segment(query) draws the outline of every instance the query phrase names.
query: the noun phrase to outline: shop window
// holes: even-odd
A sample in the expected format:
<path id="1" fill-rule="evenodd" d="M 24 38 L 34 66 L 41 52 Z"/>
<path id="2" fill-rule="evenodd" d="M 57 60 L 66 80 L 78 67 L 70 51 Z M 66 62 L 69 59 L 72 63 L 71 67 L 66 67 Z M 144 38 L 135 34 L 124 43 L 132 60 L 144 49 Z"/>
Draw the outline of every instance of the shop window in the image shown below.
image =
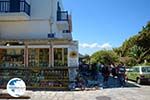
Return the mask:
<path id="1" fill-rule="evenodd" d="M 24 65 L 24 49 L 0 49 L 0 65 L 3 67 L 23 67 Z"/>
<path id="2" fill-rule="evenodd" d="M 68 64 L 68 49 L 66 48 L 64 48 L 64 65 L 67 66 Z"/>
<path id="3" fill-rule="evenodd" d="M 6 50 L 2 49 L 0 49 L 0 66 L 3 66 L 4 64 L 4 59 L 5 61 L 4 57 L 5 59 Z"/>
<path id="4" fill-rule="evenodd" d="M 38 49 L 29 49 L 28 53 L 29 53 L 28 59 L 29 67 L 34 67 L 38 66 Z"/>
<path id="5" fill-rule="evenodd" d="M 66 48 L 55 48 L 54 51 L 54 66 L 59 66 L 57 67 L 62 66 L 67 66 L 68 64 L 68 55 L 67 57 L 68 53 L 68 49 Z"/>
<path id="6" fill-rule="evenodd" d="M 49 49 L 39 49 L 39 66 L 44 67 L 48 67 L 49 63 Z"/>
<path id="7" fill-rule="evenodd" d="M 35 48 L 37 49 L 33 48 L 35 49 L 31 48 L 33 49 L 29 49 L 29 58 L 28 56 L 29 60 L 29 67 L 48 67 L 49 63 L 49 49 L 43 49 Z"/>

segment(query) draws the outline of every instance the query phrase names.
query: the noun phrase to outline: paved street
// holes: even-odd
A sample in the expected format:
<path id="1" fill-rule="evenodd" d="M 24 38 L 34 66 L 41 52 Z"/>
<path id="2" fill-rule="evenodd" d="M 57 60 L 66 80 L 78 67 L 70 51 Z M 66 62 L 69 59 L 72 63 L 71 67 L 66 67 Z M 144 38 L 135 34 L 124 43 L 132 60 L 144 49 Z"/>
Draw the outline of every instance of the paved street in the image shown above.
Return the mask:
<path id="1" fill-rule="evenodd" d="M 30 96 L 31 98 L 31 100 L 150 100 L 150 86 L 142 86 L 136 85 L 132 83 L 130 83 L 129 82 L 128 87 L 122 88 L 111 88 L 96 90 L 92 90 L 76 91 L 27 91 L 25 95 Z M 3 92 L 6 92 L 4 89 Z"/>

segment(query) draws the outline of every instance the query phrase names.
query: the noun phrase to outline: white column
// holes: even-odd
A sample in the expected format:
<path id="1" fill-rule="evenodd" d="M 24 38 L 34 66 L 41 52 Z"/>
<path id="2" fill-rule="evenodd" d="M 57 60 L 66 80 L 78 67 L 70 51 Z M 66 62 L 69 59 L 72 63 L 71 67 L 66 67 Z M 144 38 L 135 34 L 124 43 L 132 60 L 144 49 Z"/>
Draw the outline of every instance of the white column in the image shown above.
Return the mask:
<path id="1" fill-rule="evenodd" d="M 24 61 L 25 67 L 28 67 L 28 44 L 25 44 L 24 55 L 24 60 L 25 62 Z"/>
<path id="2" fill-rule="evenodd" d="M 73 45 L 74 44 L 70 45 L 70 47 L 68 49 L 68 59 L 69 73 L 69 81 L 74 81 L 76 77 L 77 73 L 77 71 L 76 71 L 78 68 L 78 45 L 75 44 Z M 76 53 L 76 55 L 74 56 L 71 55 L 71 53 Z"/>
<path id="3" fill-rule="evenodd" d="M 51 45 L 49 48 L 49 67 L 51 67 Z"/>
<path id="4" fill-rule="evenodd" d="M 53 68 L 54 66 L 54 52 L 53 43 L 51 43 L 51 64 Z"/>

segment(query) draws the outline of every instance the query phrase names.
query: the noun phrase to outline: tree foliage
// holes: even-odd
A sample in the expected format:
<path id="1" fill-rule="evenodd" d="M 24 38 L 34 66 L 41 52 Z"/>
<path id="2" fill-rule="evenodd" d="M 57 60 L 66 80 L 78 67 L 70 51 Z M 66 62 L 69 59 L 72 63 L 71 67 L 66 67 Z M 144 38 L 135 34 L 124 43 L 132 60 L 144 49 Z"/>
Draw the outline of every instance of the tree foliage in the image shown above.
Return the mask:
<path id="1" fill-rule="evenodd" d="M 118 61 L 118 57 L 116 53 L 112 50 L 101 50 L 97 52 L 92 55 L 91 58 L 92 63 L 99 62 L 105 64 L 110 64 Z"/>
<path id="2" fill-rule="evenodd" d="M 119 48 L 115 48 L 112 50 L 101 50 L 97 52 L 94 53 L 90 58 L 92 63 L 99 62 L 104 64 L 119 63 L 121 62 L 127 65 L 127 66 L 131 66 L 141 64 L 150 64 L 150 22 L 148 22 L 146 26 L 144 26 L 142 30 L 138 33 L 135 35 L 131 37 L 123 42 L 122 46 L 118 47 Z"/>
<path id="3" fill-rule="evenodd" d="M 148 26 L 143 27 L 143 29 L 140 33 L 139 31 L 139 35 L 137 39 L 139 39 L 137 41 L 137 45 L 146 49 L 147 51 L 150 47 L 150 22 L 146 25 Z"/>
<path id="4" fill-rule="evenodd" d="M 148 22 L 148 24 L 144 27 L 143 28 L 138 34 L 131 37 L 127 40 L 124 42 L 123 43 L 121 47 L 117 48 L 114 49 L 114 50 L 119 56 L 120 57 L 124 58 L 124 59 L 128 58 L 128 60 L 123 60 L 123 59 L 121 60 L 126 61 L 125 63 L 131 65 L 144 63 L 145 60 L 149 62 L 150 62 L 150 22 Z M 130 64 L 129 63 L 130 61 Z"/>
<path id="5" fill-rule="evenodd" d="M 133 36 L 123 42 L 122 46 L 118 47 L 119 48 L 115 48 L 112 50 L 102 50 L 95 53 L 91 56 L 91 61 L 94 62 L 98 62 L 106 64 L 108 64 L 116 62 L 122 62 L 129 66 L 131 66 L 146 63 L 144 62 L 149 63 L 150 63 L 150 22 L 147 22 L 149 23 L 145 26 L 143 28 L 140 32 Z"/>

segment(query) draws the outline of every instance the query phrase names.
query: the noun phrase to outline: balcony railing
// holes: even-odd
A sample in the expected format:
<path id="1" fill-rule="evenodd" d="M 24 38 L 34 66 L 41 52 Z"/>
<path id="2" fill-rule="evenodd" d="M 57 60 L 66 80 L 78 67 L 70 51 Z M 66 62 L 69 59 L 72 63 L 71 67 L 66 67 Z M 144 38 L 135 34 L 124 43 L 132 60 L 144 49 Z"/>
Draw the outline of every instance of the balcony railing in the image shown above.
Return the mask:
<path id="1" fill-rule="evenodd" d="M 11 7 L 10 4 L 11 6 L 10 1 L 7 1 L 3 0 L 5 1 L 0 1 L 0 14 L 1 12 L 6 13 L 13 13 L 20 12 L 24 12 L 30 16 L 30 5 L 25 1 L 19 1 L 20 3 L 18 8 L 15 8 L 15 6 Z M 15 9 L 15 10 L 14 11 L 14 9 Z"/>
<path id="2" fill-rule="evenodd" d="M 57 11 L 57 21 L 68 21 L 68 11 Z"/>

